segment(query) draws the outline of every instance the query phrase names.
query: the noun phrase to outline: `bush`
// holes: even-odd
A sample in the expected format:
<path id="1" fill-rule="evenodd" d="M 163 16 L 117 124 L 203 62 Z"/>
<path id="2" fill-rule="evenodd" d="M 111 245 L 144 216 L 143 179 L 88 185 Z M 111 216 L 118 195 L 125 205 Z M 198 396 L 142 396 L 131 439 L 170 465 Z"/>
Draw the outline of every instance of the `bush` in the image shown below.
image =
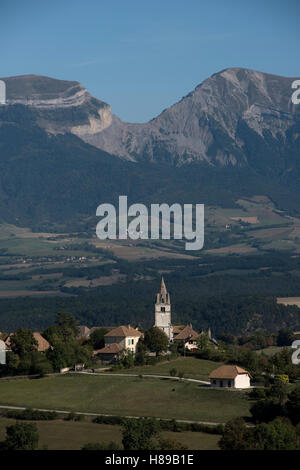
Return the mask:
<path id="1" fill-rule="evenodd" d="M 30 423 L 15 423 L 17 424 L 6 427 L 6 439 L 1 444 L 2 450 L 14 451 L 17 450 L 34 450 L 38 448 L 39 435 L 38 430 L 36 424 Z"/>
<path id="2" fill-rule="evenodd" d="M 104 424 L 117 425 L 121 425 L 123 420 L 124 419 L 120 416 L 99 416 L 95 418 L 94 418 L 92 422 L 98 424 Z"/>
<path id="3" fill-rule="evenodd" d="M 75 418 L 75 421 L 79 422 L 84 421 L 85 417 L 85 416 L 81 414 L 77 414 Z"/>
<path id="4" fill-rule="evenodd" d="M 19 420 L 30 420 L 35 421 L 35 420 L 39 421 L 48 420 L 54 420 L 59 418 L 59 417 L 58 413 L 50 411 L 42 411 L 30 409 L 25 409 L 27 410 L 7 410 L 1 411 L 1 415 L 7 417 L 7 418 L 11 418 Z"/>
<path id="5" fill-rule="evenodd" d="M 253 400 L 258 400 L 265 399 L 266 397 L 266 393 L 264 389 L 262 388 L 254 388 L 248 393 L 248 397 Z"/>
<path id="6" fill-rule="evenodd" d="M 167 431 L 178 432 L 188 431 L 195 432 L 200 432 L 219 435 L 223 434 L 224 430 L 224 426 L 222 425 L 212 426 L 214 425 L 206 425 L 199 423 L 179 423 L 174 419 L 170 420 L 160 420 L 159 422 L 161 430 Z"/>
<path id="7" fill-rule="evenodd" d="M 118 362 L 118 363 L 112 365 L 111 370 L 112 371 L 116 371 L 124 369 L 124 366 L 122 362 Z"/>
<path id="8" fill-rule="evenodd" d="M 77 416 L 74 412 L 70 412 L 64 419 L 66 421 L 75 421 L 77 417 Z"/>
<path id="9" fill-rule="evenodd" d="M 277 401 L 273 399 L 262 399 L 264 400 L 259 400 L 253 404 L 250 410 L 254 422 L 257 423 L 263 423 L 261 422 L 267 423 L 273 420 L 279 416 L 285 416 L 285 411 L 284 406 Z"/>

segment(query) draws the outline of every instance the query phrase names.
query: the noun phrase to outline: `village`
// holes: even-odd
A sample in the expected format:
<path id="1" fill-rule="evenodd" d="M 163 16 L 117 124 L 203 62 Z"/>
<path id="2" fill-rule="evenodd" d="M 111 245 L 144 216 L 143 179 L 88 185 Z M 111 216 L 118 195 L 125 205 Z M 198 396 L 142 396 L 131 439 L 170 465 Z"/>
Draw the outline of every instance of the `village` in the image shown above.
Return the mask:
<path id="1" fill-rule="evenodd" d="M 200 344 L 204 342 L 213 350 L 219 350 L 218 342 L 212 335 L 211 330 L 198 332 L 194 330 L 191 324 L 185 325 L 172 325 L 171 312 L 171 299 L 163 277 L 162 277 L 159 291 L 156 295 L 154 309 L 154 324 L 152 330 L 160 335 L 158 341 L 162 341 L 163 345 L 160 350 L 150 346 L 149 350 L 145 354 L 150 358 L 156 357 L 158 353 L 167 358 L 176 350 L 183 351 L 183 355 L 197 353 Z M 109 370 L 111 366 L 119 364 L 130 357 L 133 362 L 138 353 L 141 341 L 145 340 L 145 333 L 138 328 L 128 325 L 120 325 L 116 327 L 89 327 L 79 324 L 76 337 L 80 345 L 87 344 L 94 335 L 100 334 L 103 347 L 93 349 L 92 356 L 88 362 L 94 366 L 88 370 L 93 372 L 97 369 L 102 370 Z M 251 376 L 250 372 L 236 364 L 224 364 L 210 372 L 208 384 L 213 387 L 240 389 L 246 389 L 251 387 L 250 382 Z M 44 353 L 55 348 L 40 332 L 33 332 L 32 335 L 36 344 L 36 348 L 39 353 Z M 0 349 L 2 353 L 1 364 L 6 365 L 4 353 L 11 351 L 11 344 L 14 338 L 14 332 L 6 336 L 0 332 Z M 72 371 L 83 371 L 87 368 L 85 363 L 77 363 L 72 366 L 68 365 L 59 368 L 60 374 Z"/>
<path id="2" fill-rule="evenodd" d="M 261 426 L 268 426 L 267 432 L 273 434 L 273 426 L 279 426 L 283 416 L 291 420 L 281 432 L 295 433 L 299 403 L 299 365 L 292 364 L 290 341 L 298 335 L 284 330 L 271 334 L 256 332 L 252 336 L 214 335 L 211 328 L 196 331 L 191 324 L 173 324 L 171 295 L 162 276 L 154 302 L 152 327 L 145 329 L 138 325 L 94 326 L 79 325 L 73 316 L 65 312 L 58 312 L 56 322 L 41 332 L 20 328 L 13 332 L 0 334 L 0 420 L 36 420 L 41 437 L 56 448 L 67 448 L 74 440 L 52 443 L 51 429 L 47 430 L 43 438 L 43 420 L 56 422 L 58 434 L 64 432 L 63 421 L 69 421 L 75 436 L 81 432 L 80 421 L 84 420 L 87 434 L 80 437 L 81 449 L 120 449 L 120 440 L 115 440 L 122 430 L 124 449 L 140 449 L 146 446 L 167 450 L 196 448 L 225 449 L 257 449 L 258 443 L 255 437 Z M 141 428 L 151 428 L 157 437 L 155 442 L 137 440 L 134 448 L 131 439 L 136 431 L 142 437 Z M 296 447 L 296 437 L 290 437 L 282 445 Z M 272 449 L 281 443 L 279 436 L 274 436 Z M 259 444 L 265 449 L 269 438 L 263 438 Z M 273 348 L 275 352 L 271 355 L 265 354 Z M 109 426 L 114 428 L 107 435 Z M 236 433 L 232 439 L 232 428 Z M 108 442 L 108 435 L 114 439 Z"/>

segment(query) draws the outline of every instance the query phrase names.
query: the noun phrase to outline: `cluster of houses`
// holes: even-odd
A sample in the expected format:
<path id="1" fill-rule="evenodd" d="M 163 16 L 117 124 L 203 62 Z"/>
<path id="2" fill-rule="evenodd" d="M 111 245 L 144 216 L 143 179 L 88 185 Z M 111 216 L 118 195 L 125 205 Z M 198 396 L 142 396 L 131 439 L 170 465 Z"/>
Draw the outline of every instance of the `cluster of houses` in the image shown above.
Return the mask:
<path id="1" fill-rule="evenodd" d="M 155 314 L 155 321 L 154 325 L 162 330 L 167 336 L 170 343 L 180 344 L 186 350 L 194 351 L 197 350 L 197 344 L 204 331 L 199 333 L 194 330 L 191 324 L 185 325 L 172 325 L 171 318 L 171 300 L 163 278 L 162 277 L 160 289 L 156 296 L 154 316 Z M 136 354 L 138 342 L 143 337 L 143 333 L 137 328 L 130 325 L 122 325 L 117 327 L 113 327 L 105 328 L 109 330 L 104 336 L 105 344 L 103 348 L 93 351 L 93 355 L 106 363 L 112 363 L 117 361 L 127 353 Z M 245 370 L 240 367 L 233 365 L 224 365 L 213 371 L 210 375 L 210 384 L 215 387 L 240 388 L 246 388 L 250 387 L 250 374 Z M 43 352 L 51 347 L 48 341 L 38 332 L 32 334 L 38 343 L 37 350 Z M 78 338 L 82 341 L 88 340 L 91 334 L 98 327 L 94 327 L 90 329 L 86 326 L 81 325 L 79 328 Z M 211 343 L 217 348 L 217 341 L 213 338 L 210 329 L 206 332 Z M 9 335 L 4 342 L 5 348 L 9 350 L 11 339 Z"/>
<path id="2" fill-rule="evenodd" d="M 171 300 L 163 278 L 162 277 L 160 291 L 156 294 L 155 309 L 155 321 L 154 325 L 162 330 L 167 336 L 170 343 L 178 343 L 185 349 L 192 351 L 196 351 L 198 340 L 204 332 L 199 333 L 194 330 L 191 324 L 187 325 L 172 325 L 171 318 Z M 105 345 L 103 348 L 94 351 L 94 355 L 98 357 L 103 361 L 110 363 L 118 360 L 126 350 L 136 354 L 137 345 L 139 340 L 143 335 L 143 333 L 130 325 L 123 325 L 116 328 L 112 328 L 104 335 Z M 211 385 L 215 387 L 237 388 L 241 389 L 250 387 L 250 373 L 238 366 L 232 365 L 224 365 L 211 372 L 209 377 Z M 87 327 L 81 326 L 81 336 L 87 338 L 94 329 L 93 327 L 90 331 Z M 213 338 L 210 329 L 206 332 L 210 342 L 217 348 L 217 341 Z"/>
<path id="3" fill-rule="evenodd" d="M 194 330 L 191 324 L 185 326 L 181 325 L 173 326 L 171 320 L 171 304 L 170 295 L 168 292 L 163 278 L 162 277 L 160 291 L 156 294 L 155 309 L 155 320 L 154 325 L 162 330 L 167 336 L 170 343 L 178 343 L 184 348 L 192 351 L 197 349 L 197 342 L 204 332 L 199 333 Z M 130 325 L 124 325 L 114 328 L 107 328 L 110 330 L 104 335 L 105 345 L 103 348 L 94 351 L 94 355 L 98 356 L 102 361 L 111 362 L 118 360 L 121 354 L 127 351 L 135 354 L 139 339 L 144 335 L 139 329 Z M 90 329 L 85 326 L 80 326 L 80 337 L 87 340 L 95 328 Z M 210 341 L 216 345 L 218 343 L 212 338 L 210 328 L 207 333 Z"/>

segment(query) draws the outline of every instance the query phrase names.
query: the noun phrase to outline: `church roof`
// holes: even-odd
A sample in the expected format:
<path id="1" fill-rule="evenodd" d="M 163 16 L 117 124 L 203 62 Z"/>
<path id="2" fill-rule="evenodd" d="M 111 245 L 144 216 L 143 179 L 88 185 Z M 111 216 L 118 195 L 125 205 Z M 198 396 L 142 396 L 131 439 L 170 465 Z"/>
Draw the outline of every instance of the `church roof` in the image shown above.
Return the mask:
<path id="1" fill-rule="evenodd" d="M 211 373 L 208 378 L 217 379 L 232 379 L 236 378 L 239 374 L 246 374 L 250 376 L 249 372 L 246 370 L 238 366 L 234 365 L 224 365 L 220 367 L 211 372 Z"/>
<path id="2" fill-rule="evenodd" d="M 166 286 L 165 283 L 163 276 L 162 275 L 161 283 L 161 287 L 160 291 L 162 295 L 163 293 L 166 294 L 167 292 Z"/>
<path id="3" fill-rule="evenodd" d="M 160 290 L 156 296 L 156 303 L 161 303 L 170 304 L 170 295 L 167 290 L 163 276 L 161 279 L 161 285 Z"/>
<path id="4" fill-rule="evenodd" d="M 138 336 L 138 337 L 142 336 L 142 333 L 129 325 L 127 326 L 126 326 L 123 325 L 113 329 L 104 335 L 106 337 L 127 337 Z"/>
<path id="5" fill-rule="evenodd" d="M 188 339 L 193 340 L 197 339 L 200 335 L 193 329 L 191 325 L 187 325 L 174 339 L 179 340 L 184 340 Z"/>

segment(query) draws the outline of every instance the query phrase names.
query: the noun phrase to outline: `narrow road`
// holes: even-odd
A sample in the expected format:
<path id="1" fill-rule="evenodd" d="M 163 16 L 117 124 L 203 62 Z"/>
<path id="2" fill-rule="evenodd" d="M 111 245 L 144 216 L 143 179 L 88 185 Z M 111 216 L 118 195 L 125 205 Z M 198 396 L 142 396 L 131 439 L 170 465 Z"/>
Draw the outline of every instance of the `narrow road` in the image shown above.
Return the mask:
<path id="1" fill-rule="evenodd" d="M 143 377 L 156 378 L 160 378 L 173 380 L 177 380 L 193 382 L 199 383 L 207 385 L 210 385 L 210 382 L 197 379 L 187 378 L 183 378 L 168 376 L 152 374 L 142 374 L 110 373 L 96 373 L 84 371 L 79 371 L 75 373 L 82 374 L 90 375 L 103 376 L 122 376 L 135 377 L 139 377 L 141 374 Z M 72 374 L 74 373 L 73 371 Z"/>

